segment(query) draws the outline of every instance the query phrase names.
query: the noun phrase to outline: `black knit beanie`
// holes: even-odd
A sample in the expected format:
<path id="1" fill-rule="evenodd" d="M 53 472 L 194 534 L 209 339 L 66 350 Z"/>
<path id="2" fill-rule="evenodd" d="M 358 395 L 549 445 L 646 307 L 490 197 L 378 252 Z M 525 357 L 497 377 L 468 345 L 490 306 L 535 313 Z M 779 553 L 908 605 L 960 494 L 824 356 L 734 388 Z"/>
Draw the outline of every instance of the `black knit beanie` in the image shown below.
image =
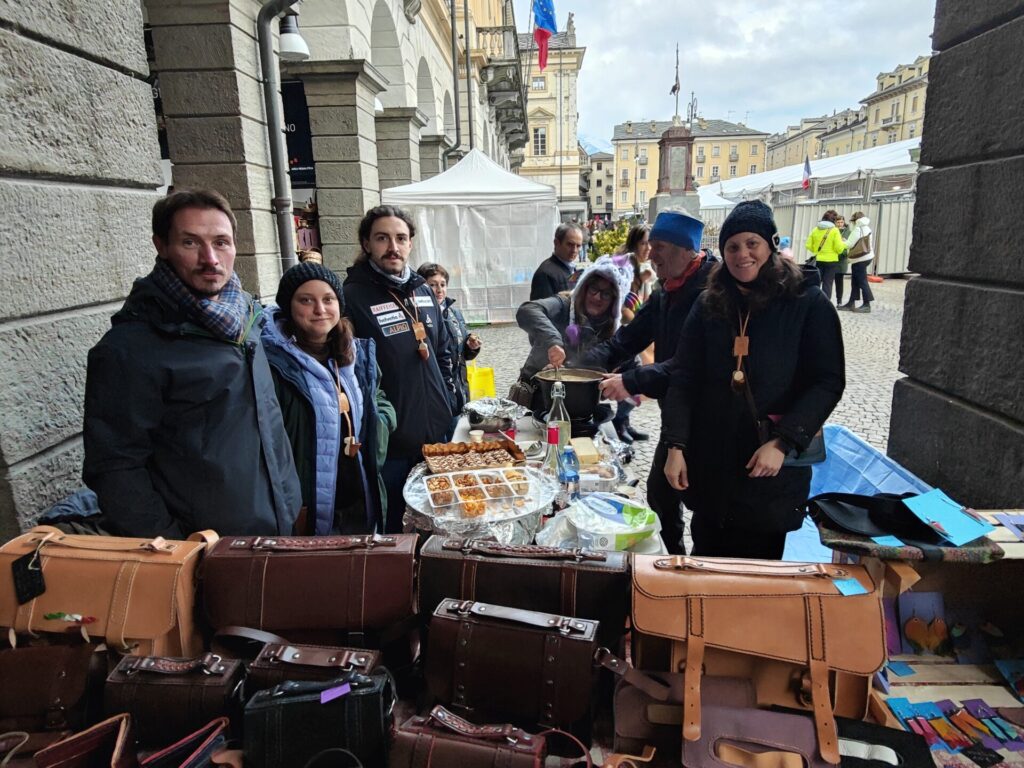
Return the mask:
<path id="1" fill-rule="evenodd" d="M 719 240 L 720 253 L 724 255 L 725 243 L 734 235 L 744 232 L 752 232 L 762 237 L 772 247 L 773 251 L 777 251 L 779 247 L 779 240 L 778 233 L 771 209 L 763 202 L 756 200 L 739 202 L 727 216 L 720 229 Z"/>
<path id="2" fill-rule="evenodd" d="M 305 261 L 288 269 L 281 278 L 276 296 L 276 302 L 279 306 L 281 315 L 287 318 L 291 316 L 290 304 L 296 290 L 303 284 L 311 280 L 320 280 L 328 284 L 334 291 L 338 298 L 340 315 L 344 315 L 345 309 L 343 286 L 336 273 L 320 264 L 312 261 Z"/>

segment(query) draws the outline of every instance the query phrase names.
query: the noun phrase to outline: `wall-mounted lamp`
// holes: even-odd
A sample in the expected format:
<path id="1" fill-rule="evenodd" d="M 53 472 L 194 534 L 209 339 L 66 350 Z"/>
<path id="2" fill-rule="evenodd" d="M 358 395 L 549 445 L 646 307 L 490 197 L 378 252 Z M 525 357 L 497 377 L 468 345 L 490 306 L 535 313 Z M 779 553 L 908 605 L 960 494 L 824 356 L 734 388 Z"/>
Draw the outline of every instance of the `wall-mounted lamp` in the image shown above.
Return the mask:
<path id="1" fill-rule="evenodd" d="M 298 16 L 294 9 L 290 8 L 280 20 L 279 56 L 282 60 L 291 62 L 308 60 L 310 56 L 309 47 L 299 31 Z"/>

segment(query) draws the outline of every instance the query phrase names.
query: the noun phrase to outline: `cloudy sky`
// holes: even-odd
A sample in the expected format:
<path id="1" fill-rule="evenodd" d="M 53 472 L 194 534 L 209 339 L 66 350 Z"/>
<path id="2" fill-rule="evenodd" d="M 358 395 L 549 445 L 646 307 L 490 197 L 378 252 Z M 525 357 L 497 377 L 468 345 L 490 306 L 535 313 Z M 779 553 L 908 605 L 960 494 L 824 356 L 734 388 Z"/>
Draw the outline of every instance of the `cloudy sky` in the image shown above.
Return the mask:
<path id="1" fill-rule="evenodd" d="M 764 0 L 554 0 L 559 29 L 563 32 L 569 11 L 573 12 L 578 44 L 587 48 L 579 81 L 579 135 L 586 145 L 607 145 L 614 125 L 628 120 L 671 119 L 675 99 L 668 94 L 674 80 L 676 41 L 680 43 L 681 115 L 690 91 L 695 91 L 700 115 L 740 122 L 772 134 L 806 116 L 819 115 L 853 106 L 875 89 L 875 75 L 930 52 L 935 0 L 849 0 L 843 3 L 826 1 Z M 521 32 L 530 30 L 532 0 L 514 0 L 517 24 Z"/>

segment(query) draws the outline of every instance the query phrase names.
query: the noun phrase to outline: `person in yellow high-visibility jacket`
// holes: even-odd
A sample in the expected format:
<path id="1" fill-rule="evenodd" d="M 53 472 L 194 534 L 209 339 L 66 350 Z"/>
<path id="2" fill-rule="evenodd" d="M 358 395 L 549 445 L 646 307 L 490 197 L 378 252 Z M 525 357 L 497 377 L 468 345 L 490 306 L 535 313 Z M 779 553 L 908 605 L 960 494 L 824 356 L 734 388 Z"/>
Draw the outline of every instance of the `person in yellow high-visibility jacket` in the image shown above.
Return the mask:
<path id="1" fill-rule="evenodd" d="M 821 289 L 831 302 L 835 276 L 839 266 L 840 256 L 846 247 L 841 234 L 835 223 L 839 216 L 836 211 L 830 209 L 823 214 L 822 219 L 810 233 L 805 242 L 805 247 L 810 254 L 816 258 L 816 264 L 821 276 Z"/>

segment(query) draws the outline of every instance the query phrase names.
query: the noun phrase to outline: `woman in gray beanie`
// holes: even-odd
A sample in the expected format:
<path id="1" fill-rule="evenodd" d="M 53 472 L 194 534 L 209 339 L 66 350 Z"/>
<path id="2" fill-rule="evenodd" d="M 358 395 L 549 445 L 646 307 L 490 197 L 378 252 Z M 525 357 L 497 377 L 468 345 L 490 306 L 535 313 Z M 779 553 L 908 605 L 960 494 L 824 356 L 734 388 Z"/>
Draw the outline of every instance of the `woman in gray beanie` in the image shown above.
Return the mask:
<path id="1" fill-rule="evenodd" d="M 816 269 L 805 273 L 778 253 L 779 238 L 770 208 L 759 201 L 737 204 L 721 226 L 719 243 L 723 259 L 710 273 L 706 289 L 685 323 L 675 357 L 663 414 L 662 438 L 669 450 L 664 472 L 670 484 L 679 491 L 692 514 L 693 555 L 781 559 L 788 531 L 800 528 L 811 475 L 807 449 L 838 402 L 845 387 L 845 365 L 841 330 L 836 310 L 820 289 Z"/>
<path id="2" fill-rule="evenodd" d="M 373 340 L 353 338 L 353 326 L 345 316 L 343 285 L 333 271 L 314 261 L 305 261 L 289 269 L 281 279 L 276 298 L 278 306 L 269 308 L 271 320 L 265 324 L 262 337 L 301 485 L 304 514 L 300 514 L 295 533 L 299 535 L 360 534 L 382 531 L 386 513 L 386 500 L 378 469 L 386 454 L 389 434 L 394 429 L 395 411 L 379 387 L 379 373 Z"/>

